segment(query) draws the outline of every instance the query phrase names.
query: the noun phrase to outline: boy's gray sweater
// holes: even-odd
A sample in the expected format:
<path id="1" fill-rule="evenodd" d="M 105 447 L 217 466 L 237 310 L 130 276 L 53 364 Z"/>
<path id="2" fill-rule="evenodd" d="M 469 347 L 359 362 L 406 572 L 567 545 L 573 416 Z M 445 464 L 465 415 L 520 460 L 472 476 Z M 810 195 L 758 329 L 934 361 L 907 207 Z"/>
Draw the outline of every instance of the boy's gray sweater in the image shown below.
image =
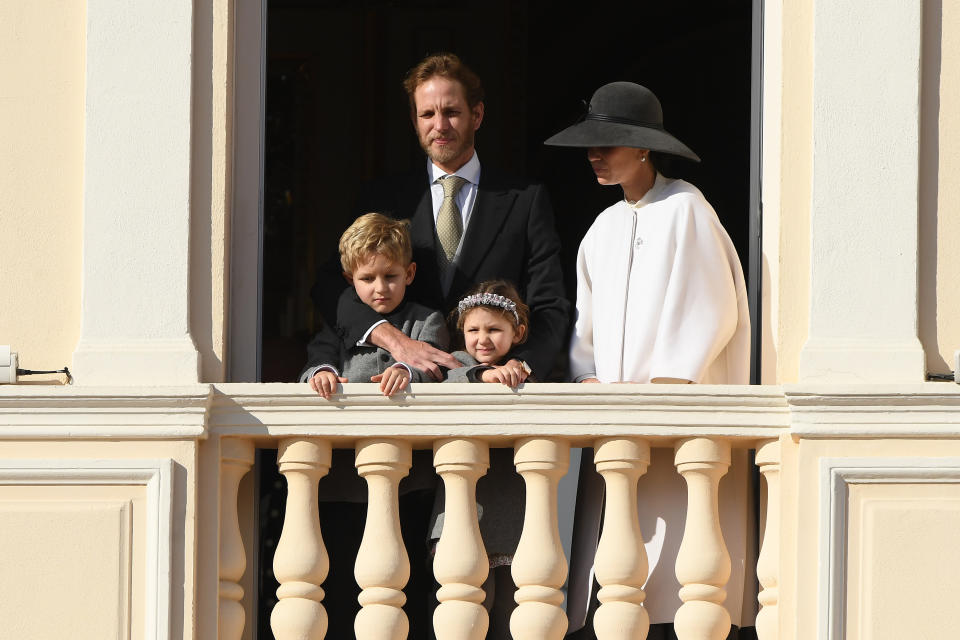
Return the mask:
<path id="1" fill-rule="evenodd" d="M 306 382 L 322 367 L 327 366 L 336 368 L 341 364 L 340 375 L 352 382 L 370 382 L 370 378 L 383 372 L 398 363 L 387 350 L 374 346 L 360 346 L 354 345 L 348 348 L 344 346 L 335 332 L 326 327 L 313 338 L 308 349 L 308 356 L 312 349 L 322 352 L 330 352 L 322 346 L 338 349 L 342 355 L 339 363 L 322 362 L 309 362 L 300 376 L 301 382 Z M 384 316 L 387 321 L 412 339 L 426 342 L 439 349 L 446 350 L 449 344 L 449 333 L 443 316 L 438 312 L 416 303 L 404 301 L 396 310 Z M 424 371 L 409 366 L 412 382 L 428 382 L 432 380 Z"/>

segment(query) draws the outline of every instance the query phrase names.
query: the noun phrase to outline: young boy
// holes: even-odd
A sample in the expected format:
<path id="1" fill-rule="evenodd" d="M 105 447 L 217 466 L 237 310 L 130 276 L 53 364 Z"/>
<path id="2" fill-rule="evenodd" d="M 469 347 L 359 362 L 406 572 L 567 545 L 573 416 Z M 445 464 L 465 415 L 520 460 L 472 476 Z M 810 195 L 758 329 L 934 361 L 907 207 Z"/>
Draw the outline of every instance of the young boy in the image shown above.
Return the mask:
<path id="1" fill-rule="evenodd" d="M 413 261 L 408 221 L 393 219 L 378 213 L 368 213 L 358 218 L 340 237 L 339 250 L 344 276 L 354 288 L 356 297 L 412 339 L 424 341 L 442 350 L 448 349 L 449 337 L 445 321 L 440 313 L 413 302 L 404 301 L 405 288 L 414 280 L 416 265 Z M 308 363 L 301 375 L 301 381 L 308 381 L 312 389 L 326 399 L 335 393 L 339 382 L 379 382 L 382 393 L 388 397 L 406 388 L 410 381 L 421 382 L 432 381 L 427 374 L 404 363 L 395 361 L 387 350 L 364 343 L 344 347 L 337 332 L 326 325 L 308 345 Z M 341 353 L 338 363 L 322 362 L 324 355 L 337 352 Z"/>

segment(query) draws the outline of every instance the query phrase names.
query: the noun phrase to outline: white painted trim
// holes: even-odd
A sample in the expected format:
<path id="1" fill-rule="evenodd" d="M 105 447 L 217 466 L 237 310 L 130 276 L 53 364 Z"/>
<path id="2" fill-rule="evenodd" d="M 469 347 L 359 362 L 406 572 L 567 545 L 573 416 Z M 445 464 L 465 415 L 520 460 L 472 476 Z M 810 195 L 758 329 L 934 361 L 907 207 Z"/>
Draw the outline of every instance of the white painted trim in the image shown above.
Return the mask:
<path id="1" fill-rule="evenodd" d="M 194 4 L 191 0 L 90 0 L 86 4 L 84 114 L 82 292 L 80 336 L 71 368 L 77 384 L 186 384 L 199 382 L 199 354 L 191 339 L 189 323 L 189 285 L 193 106 Z"/>
<path id="2" fill-rule="evenodd" d="M 801 381 L 838 382 L 919 382 L 924 380 L 925 353 L 918 337 L 918 223 L 922 12 L 923 0 L 834 0 L 813 2 L 813 83 L 812 140 L 813 144 L 810 225 L 810 311 L 808 340 L 800 353 L 799 376 Z M 851 38 L 850 24 L 857 24 L 856 38 Z"/>
<path id="3" fill-rule="evenodd" d="M 780 312 L 780 236 L 782 208 L 781 197 L 782 178 L 783 96 L 782 82 L 783 72 L 783 0 L 764 0 L 763 5 L 763 32 L 762 77 L 763 89 L 761 123 L 761 208 L 762 259 L 766 272 L 761 275 L 761 374 L 761 381 L 775 381 L 777 377 L 777 344 L 781 327 L 775 319 Z"/>
<path id="4" fill-rule="evenodd" d="M 843 640 L 846 623 L 845 601 L 846 587 L 846 541 L 848 515 L 847 488 L 849 484 L 884 483 L 960 483 L 960 457 L 841 458 L 820 459 L 820 495 L 819 508 L 820 522 L 818 636 L 819 640 Z"/>
<path id="5" fill-rule="evenodd" d="M 168 640 L 170 636 L 170 620 L 172 608 L 171 576 L 172 566 L 173 475 L 174 461 L 169 458 L 136 460 L 121 459 L 73 460 L 55 459 L 33 460 L 0 460 L 0 485 L 139 485 L 145 487 L 147 496 L 145 541 L 146 547 L 142 556 L 145 564 L 144 601 L 145 605 L 143 639 Z"/>

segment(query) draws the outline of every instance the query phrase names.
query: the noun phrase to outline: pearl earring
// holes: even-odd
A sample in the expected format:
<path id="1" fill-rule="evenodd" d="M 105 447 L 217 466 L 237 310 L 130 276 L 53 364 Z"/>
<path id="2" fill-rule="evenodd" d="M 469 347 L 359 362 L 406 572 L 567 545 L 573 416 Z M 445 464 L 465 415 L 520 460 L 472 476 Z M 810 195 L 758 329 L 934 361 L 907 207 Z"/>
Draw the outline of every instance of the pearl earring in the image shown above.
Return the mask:
<path id="1" fill-rule="evenodd" d="M 642 161 L 640 162 L 646 162 L 647 159 L 646 156 L 642 156 L 640 160 Z"/>

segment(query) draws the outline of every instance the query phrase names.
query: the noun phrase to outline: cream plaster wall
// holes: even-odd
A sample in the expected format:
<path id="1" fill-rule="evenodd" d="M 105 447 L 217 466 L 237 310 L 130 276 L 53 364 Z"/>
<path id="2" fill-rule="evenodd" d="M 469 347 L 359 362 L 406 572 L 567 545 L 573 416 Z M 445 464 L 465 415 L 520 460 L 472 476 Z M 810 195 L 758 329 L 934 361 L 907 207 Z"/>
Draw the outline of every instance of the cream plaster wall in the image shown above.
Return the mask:
<path id="1" fill-rule="evenodd" d="M 954 370 L 953 353 L 960 348 L 960 278 L 955 277 L 960 271 L 960 182 L 955 177 L 960 174 L 960 0 L 939 0 L 925 3 L 923 119 L 922 125 L 920 227 L 921 232 L 920 265 L 920 336 L 927 354 L 927 367 L 929 371 L 941 373 Z"/>
<path id="2" fill-rule="evenodd" d="M 81 218 L 82 204 L 84 90 L 85 3 L 72 0 L 38 0 L 29 2 L 7 2 L 0 5 L 0 220 L 0 341 L 19 353 L 22 368 L 51 369 L 68 365 L 79 335 L 80 315 Z M 35 377 L 29 379 L 62 379 L 62 376 Z"/>
<path id="3" fill-rule="evenodd" d="M 960 627 L 960 611 L 952 599 L 941 595 L 960 593 L 960 552 L 956 545 L 957 533 L 960 529 L 960 483 L 899 483 L 895 484 L 852 484 L 849 489 L 848 544 L 851 552 L 847 559 L 846 637 L 867 640 L 916 637 L 941 638 L 954 634 Z M 918 626 L 928 633 L 918 633 Z"/>

